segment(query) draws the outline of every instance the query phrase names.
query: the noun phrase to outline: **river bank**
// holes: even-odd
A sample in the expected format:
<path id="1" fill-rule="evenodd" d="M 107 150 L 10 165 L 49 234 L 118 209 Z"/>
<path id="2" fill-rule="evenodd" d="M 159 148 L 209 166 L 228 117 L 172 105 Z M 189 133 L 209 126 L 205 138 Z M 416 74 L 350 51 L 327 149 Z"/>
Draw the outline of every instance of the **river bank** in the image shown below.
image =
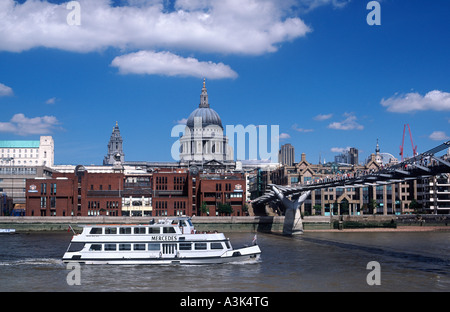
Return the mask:
<path id="1" fill-rule="evenodd" d="M 315 229 L 305 230 L 304 232 L 343 232 L 400 232 L 435 232 L 450 231 L 450 226 L 399 226 L 395 228 L 369 228 L 347 229 Z"/>

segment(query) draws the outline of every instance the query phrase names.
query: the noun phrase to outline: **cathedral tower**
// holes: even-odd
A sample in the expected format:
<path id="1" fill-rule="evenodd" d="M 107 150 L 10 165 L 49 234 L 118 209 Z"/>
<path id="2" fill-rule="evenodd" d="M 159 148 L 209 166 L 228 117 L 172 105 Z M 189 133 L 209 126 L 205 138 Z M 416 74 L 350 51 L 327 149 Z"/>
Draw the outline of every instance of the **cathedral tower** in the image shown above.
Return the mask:
<path id="1" fill-rule="evenodd" d="M 109 143 L 108 144 L 108 152 L 103 161 L 103 165 L 113 165 L 117 162 L 123 162 L 124 160 L 123 145 L 123 140 L 121 136 L 117 120 L 114 128 L 113 128 Z"/>

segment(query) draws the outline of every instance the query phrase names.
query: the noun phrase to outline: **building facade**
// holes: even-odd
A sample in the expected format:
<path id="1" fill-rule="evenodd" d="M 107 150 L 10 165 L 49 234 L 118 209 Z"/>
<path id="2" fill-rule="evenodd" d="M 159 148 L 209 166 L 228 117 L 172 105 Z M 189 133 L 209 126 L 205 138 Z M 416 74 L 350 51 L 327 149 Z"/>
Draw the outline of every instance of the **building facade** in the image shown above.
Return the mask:
<path id="1" fill-rule="evenodd" d="M 62 173 L 54 172 L 52 177 L 27 179 L 26 182 L 26 216 L 97 216 L 101 215 L 116 216 L 121 216 L 122 199 L 121 190 L 123 186 L 124 177 L 122 173 L 89 173 L 84 166 L 77 166 L 73 173 Z"/>
<path id="2" fill-rule="evenodd" d="M 7 140 L 0 141 L 0 166 L 8 166 L 33 167 L 44 166 L 51 167 L 54 163 L 54 142 L 52 136 L 41 136 L 39 140 Z"/>
<path id="3" fill-rule="evenodd" d="M 292 166 L 294 165 L 295 161 L 295 151 L 294 147 L 290 144 L 285 144 L 280 147 L 279 155 L 278 160 L 281 165 Z"/>
<path id="4" fill-rule="evenodd" d="M 421 178 L 402 182 L 384 185 L 369 185 L 362 187 L 328 188 L 313 190 L 308 198 L 301 207 L 301 212 L 306 215 L 321 215 L 325 216 L 343 214 L 355 215 L 372 214 L 402 214 L 425 213 L 450 214 L 450 174 L 446 173 L 438 176 Z M 376 171 L 385 165 L 382 161 L 378 144 L 375 153 L 371 155 L 368 162 L 363 165 L 353 165 L 341 163 L 312 164 L 306 161 L 306 155 L 302 154 L 300 162 L 290 166 L 282 166 L 272 171 L 259 171 L 253 174 L 249 188 L 253 199 L 261 196 L 268 184 L 287 185 L 307 184 L 330 179 L 351 178 L 351 177 Z M 450 160 L 450 154 L 443 159 Z"/>
<path id="5" fill-rule="evenodd" d="M 102 215 L 113 216 L 161 216 L 202 215 L 207 216 L 228 215 L 241 216 L 246 214 L 245 195 L 245 175 L 238 173 L 221 173 L 191 172 L 188 168 L 166 169 L 154 168 L 153 172 L 132 169 L 121 172 L 115 172 L 111 169 L 107 172 L 101 172 L 96 168 L 91 172 L 89 166 L 78 166 L 71 172 L 54 172 L 51 177 L 26 179 L 26 216 L 98 216 Z"/>

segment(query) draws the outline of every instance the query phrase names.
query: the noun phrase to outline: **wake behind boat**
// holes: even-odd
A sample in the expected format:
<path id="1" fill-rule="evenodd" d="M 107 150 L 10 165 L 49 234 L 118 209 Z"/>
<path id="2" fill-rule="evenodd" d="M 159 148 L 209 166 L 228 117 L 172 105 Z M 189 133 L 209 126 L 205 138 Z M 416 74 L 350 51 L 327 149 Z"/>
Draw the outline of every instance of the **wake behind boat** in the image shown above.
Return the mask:
<path id="1" fill-rule="evenodd" d="M 253 245 L 237 249 L 233 249 L 229 240 L 221 233 L 197 233 L 189 217 L 175 217 L 170 219 L 161 220 L 157 223 L 126 225 L 90 225 L 84 226 L 82 233 L 74 235 L 68 248 L 62 259 L 65 263 L 70 262 L 76 262 L 88 264 L 206 264 L 248 261 L 252 262 L 259 259 L 261 251 L 255 240 Z"/>

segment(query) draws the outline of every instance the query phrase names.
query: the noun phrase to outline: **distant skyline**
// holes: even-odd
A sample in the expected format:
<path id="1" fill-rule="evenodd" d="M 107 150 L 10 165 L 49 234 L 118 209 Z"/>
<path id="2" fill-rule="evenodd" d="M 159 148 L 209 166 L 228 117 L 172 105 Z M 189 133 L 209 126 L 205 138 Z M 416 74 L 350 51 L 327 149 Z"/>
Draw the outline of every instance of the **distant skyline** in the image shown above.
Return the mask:
<path id="1" fill-rule="evenodd" d="M 409 124 L 419 153 L 450 139 L 450 43 L 449 2 L 445 0 L 425 1 L 380 0 L 381 25 L 367 25 L 367 0 L 150 0 L 81 0 L 72 2 L 56 0 L 1 0 L 0 8 L 0 140 L 38 140 L 40 135 L 51 135 L 55 140 L 55 164 L 102 164 L 112 130 L 117 120 L 124 142 L 125 161 L 173 161 L 170 149 L 177 138 L 171 137 L 171 129 L 186 120 L 191 112 L 198 107 L 202 83 L 205 77 L 211 107 L 220 115 L 223 125 L 280 125 L 280 146 L 289 142 L 294 146 L 296 162 L 304 152 L 308 162 L 333 161 L 335 156 L 350 147 L 358 148 L 360 163 L 373 153 L 378 139 L 381 150 L 399 158 L 404 124 Z M 406 132 L 404 156 L 412 156 L 410 137 Z"/>

